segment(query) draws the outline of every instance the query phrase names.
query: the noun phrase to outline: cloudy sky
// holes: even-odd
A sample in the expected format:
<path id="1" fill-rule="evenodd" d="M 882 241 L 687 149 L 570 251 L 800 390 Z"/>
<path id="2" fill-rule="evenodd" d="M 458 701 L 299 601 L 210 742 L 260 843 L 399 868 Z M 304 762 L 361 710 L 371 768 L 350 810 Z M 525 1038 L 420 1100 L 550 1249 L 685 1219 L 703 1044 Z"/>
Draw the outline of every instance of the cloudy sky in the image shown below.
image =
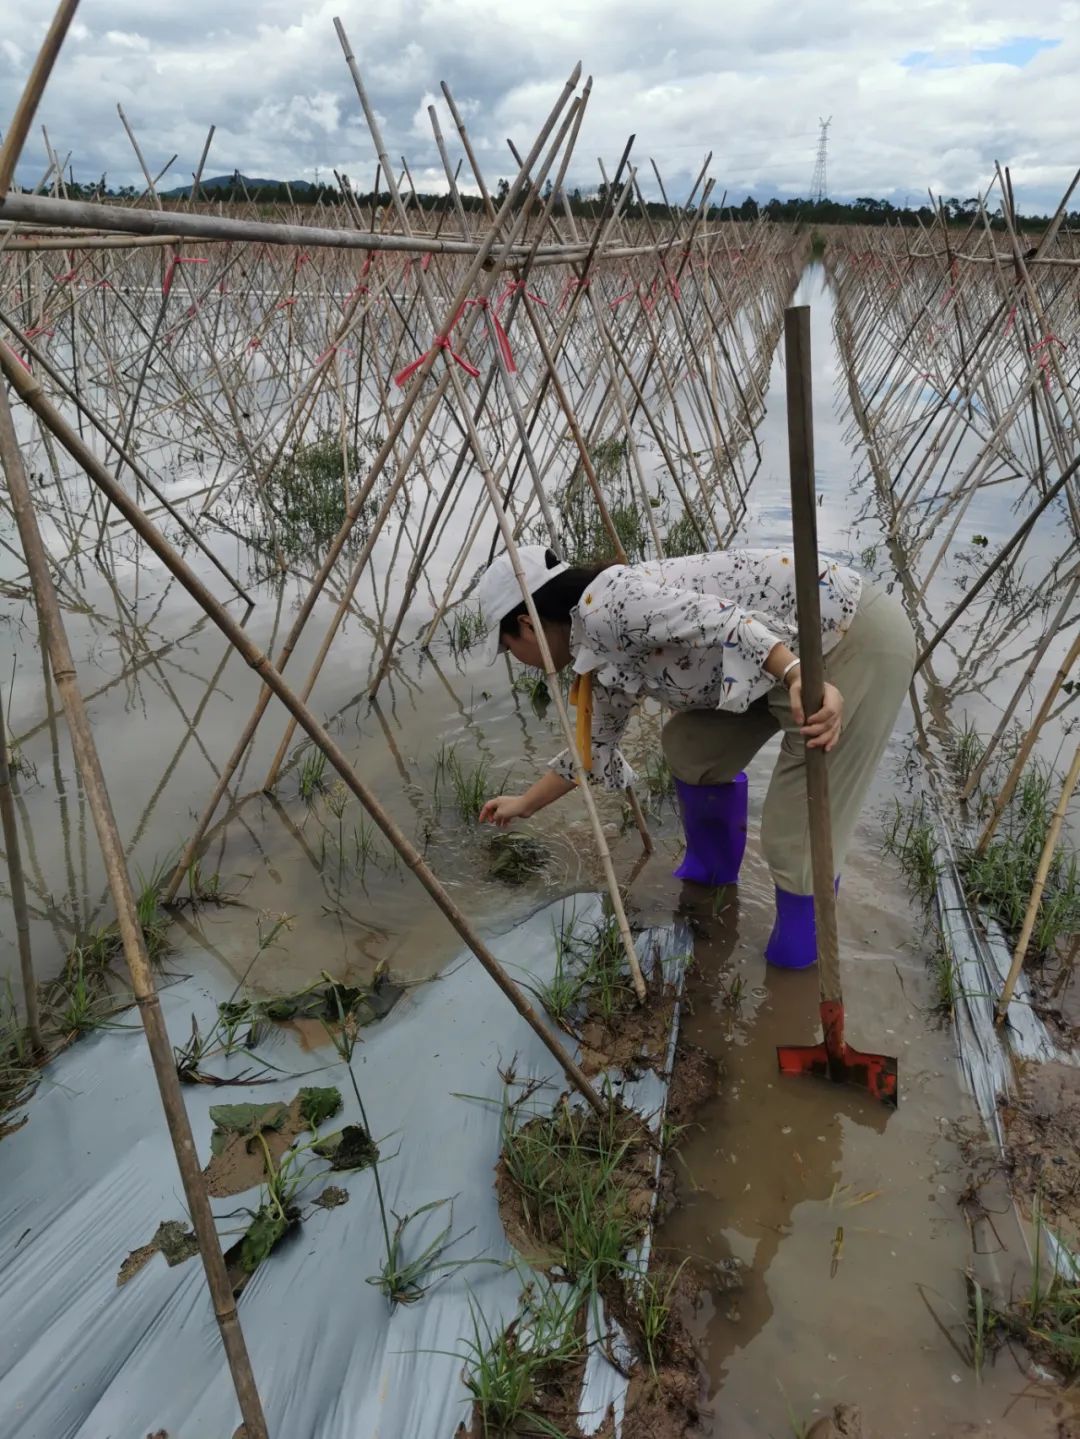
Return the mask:
<path id="1" fill-rule="evenodd" d="M 392 156 L 406 155 L 418 188 L 434 188 L 442 175 L 425 111 L 445 78 L 464 112 L 489 180 L 512 173 L 505 137 L 525 148 L 577 59 L 596 82 L 569 182 L 588 188 L 598 180 L 597 155 L 611 167 L 631 131 L 644 189 L 654 190 L 648 158 L 656 159 L 672 199 L 683 196 L 706 151 L 715 152 L 711 172 L 730 198 L 808 193 L 821 117 L 829 117 L 829 193 L 839 197 L 871 195 L 919 203 L 927 190 L 964 199 L 988 185 L 996 158 L 1010 165 L 1020 205 L 1040 209 L 1054 206 L 1079 164 L 1080 0 L 741 0 L 579 0 L 391 0 L 360 6 L 349 0 L 84 0 L 38 112 L 58 153 L 70 153 L 76 179 L 134 183 L 140 174 L 115 109 L 122 104 L 154 173 L 178 153 L 164 185 L 188 182 L 211 122 L 218 126 L 207 171 L 300 179 L 344 169 L 363 188 L 374 179 L 374 157 L 331 20 L 342 16 Z M 0 0 L 0 124 L 10 115 L 53 8 L 53 0 Z M 45 169 L 44 148 L 37 128 L 17 178 L 33 185 Z"/>

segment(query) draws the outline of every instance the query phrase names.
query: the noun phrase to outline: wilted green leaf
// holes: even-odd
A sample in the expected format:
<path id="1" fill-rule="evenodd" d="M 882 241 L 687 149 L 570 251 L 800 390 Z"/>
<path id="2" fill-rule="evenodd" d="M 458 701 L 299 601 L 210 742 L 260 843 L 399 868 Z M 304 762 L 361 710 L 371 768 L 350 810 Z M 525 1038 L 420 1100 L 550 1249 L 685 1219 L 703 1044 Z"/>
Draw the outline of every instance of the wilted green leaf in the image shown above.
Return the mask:
<path id="1" fill-rule="evenodd" d="M 378 1149 L 363 1126 L 354 1124 L 326 1136 L 312 1146 L 315 1153 L 330 1160 L 332 1168 L 336 1170 L 352 1170 L 365 1168 L 378 1158 Z"/>
<path id="2" fill-rule="evenodd" d="M 312 1130 L 316 1130 L 320 1124 L 337 1113 L 342 1108 L 342 1099 L 339 1089 L 332 1087 L 305 1087 L 299 1091 L 299 1105 L 301 1115 L 305 1122 Z"/>

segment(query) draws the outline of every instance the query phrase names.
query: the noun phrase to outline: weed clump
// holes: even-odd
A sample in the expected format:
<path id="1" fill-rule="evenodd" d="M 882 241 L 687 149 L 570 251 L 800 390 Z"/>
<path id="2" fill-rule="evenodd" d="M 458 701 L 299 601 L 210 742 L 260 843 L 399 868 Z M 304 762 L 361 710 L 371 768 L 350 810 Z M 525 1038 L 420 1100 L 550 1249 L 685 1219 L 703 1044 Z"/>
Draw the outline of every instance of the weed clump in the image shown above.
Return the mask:
<path id="1" fill-rule="evenodd" d="M 972 848 L 960 855 L 960 866 L 966 891 L 972 902 L 987 910 L 1014 943 L 1020 935 L 1054 808 L 1054 771 L 1035 759 L 1026 771 L 992 841 L 981 856 Z M 1080 932 L 1080 860 L 1066 845 L 1059 845 L 1050 865 L 1026 959 L 1041 961 L 1053 956 L 1060 942 Z"/>
<path id="2" fill-rule="evenodd" d="M 644 558 L 648 541 L 647 521 L 643 508 L 633 493 L 625 466 L 627 455 L 626 440 L 611 437 L 594 445 L 590 451 L 590 458 L 601 489 L 605 496 L 612 525 L 629 562 L 634 563 Z M 595 564 L 616 559 L 615 547 L 596 505 L 591 488 L 585 484 L 583 476 L 578 472 L 557 497 L 557 507 L 565 526 L 566 538 L 565 546 L 566 558 L 572 564 Z"/>
<path id="3" fill-rule="evenodd" d="M 534 878 L 541 876 L 550 859 L 550 849 L 540 841 L 530 836 L 511 832 L 502 832 L 492 836 L 487 844 L 488 866 L 490 877 L 508 885 L 521 885 Z"/>
<path id="4" fill-rule="evenodd" d="M 504 1106 L 502 1148 L 497 1184 L 504 1222 L 512 1241 L 531 1249 L 540 1263 L 593 1290 L 623 1274 L 629 1253 L 643 1238 L 653 1204 L 655 1184 L 653 1159 L 638 1119 L 612 1102 L 603 1117 L 563 1101 L 552 1115 L 534 1115 L 522 1121 L 516 1105 Z"/>
<path id="5" fill-rule="evenodd" d="M 924 800 L 920 799 L 918 803 L 910 807 L 903 806 L 898 799 L 893 801 L 893 811 L 885 817 L 883 848 L 898 860 L 901 870 L 911 889 L 924 901 L 932 900 L 936 892 L 939 869 L 939 863 L 933 822 L 928 813 Z"/>
<path id="6" fill-rule="evenodd" d="M 1055 1268 L 1048 1279 L 1043 1274 L 1041 1205 L 1036 1200 L 1033 1221 L 1036 1239 L 1032 1263 L 1032 1277 L 1027 1294 L 1004 1302 L 995 1302 L 972 1275 L 968 1274 L 968 1330 L 973 1368 L 980 1372 L 986 1356 L 1002 1343 L 1011 1340 L 1022 1344 L 1036 1360 L 1049 1365 L 1071 1383 L 1080 1375 L 1080 1282 Z"/>
<path id="7" fill-rule="evenodd" d="M 328 434 L 296 449 L 271 472 L 263 491 L 264 500 L 273 517 L 273 532 L 256 535 L 255 542 L 265 549 L 277 548 L 289 561 L 306 560 L 323 552 L 342 526 L 346 512 L 346 484 L 357 477 L 357 458 L 354 451 L 343 452 L 340 437 Z"/>
<path id="8" fill-rule="evenodd" d="M 516 1317 L 504 1328 L 493 1328 L 477 1304 L 470 1303 L 471 1334 L 462 1340 L 463 1379 L 474 1400 L 473 1435 L 486 1439 L 515 1434 L 537 1434 L 562 1439 L 564 1432 L 550 1416 L 554 1408 L 564 1406 L 567 1390 L 576 1401 L 575 1381 L 583 1374 L 586 1347 L 581 1319 L 581 1293 L 573 1287 L 540 1281 L 526 1287 Z"/>
<path id="9" fill-rule="evenodd" d="M 699 528 L 693 517 L 687 510 L 670 525 L 664 538 L 664 548 L 666 557 L 678 557 L 698 554 L 704 551 Z"/>

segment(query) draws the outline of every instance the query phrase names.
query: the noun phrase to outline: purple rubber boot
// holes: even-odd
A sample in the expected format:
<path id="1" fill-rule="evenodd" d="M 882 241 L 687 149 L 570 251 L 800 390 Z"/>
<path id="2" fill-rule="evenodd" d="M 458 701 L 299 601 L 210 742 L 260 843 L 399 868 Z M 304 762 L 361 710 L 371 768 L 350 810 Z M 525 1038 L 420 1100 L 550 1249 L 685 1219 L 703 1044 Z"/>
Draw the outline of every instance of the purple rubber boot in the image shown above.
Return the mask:
<path id="1" fill-rule="evenodd" d="M 777 968 L 802 969 L 813 966 L 817 960 L 816 927 L 813 895 L 796 895 L 776 887 L 776 919 L 765 949 L 766 960 Z M 838 892 L 839 882 L 838 877 L 834 884 Z"/>
<path id="2" fill-rule="evenodd" d="M 740 773 L 732 782 L 712 785 L 692 785 L 676 779 L 675 784 L 687 847 L 682 863 L 674 873 L 675 877 L 710 886 L 736 884 L 747 841 L 748 795 L 746 774 Z"/>

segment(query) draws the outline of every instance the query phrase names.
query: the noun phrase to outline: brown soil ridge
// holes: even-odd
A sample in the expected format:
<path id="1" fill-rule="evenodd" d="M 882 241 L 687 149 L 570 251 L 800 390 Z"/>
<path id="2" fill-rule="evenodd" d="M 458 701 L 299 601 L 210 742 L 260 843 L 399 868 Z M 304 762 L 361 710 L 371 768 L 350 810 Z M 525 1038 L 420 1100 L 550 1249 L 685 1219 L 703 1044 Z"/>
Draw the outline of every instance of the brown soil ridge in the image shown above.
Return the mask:
<path id="1" fill-rule="evenodd" d="M 1057 1230 L 1062 1241 L 1075 1249 L 1080 1241 L 1080 1068 L 1056 1062 L 1029 1065 L 1022 1074 L 1017 1097 L 1000 1103 L 1006 1133 L 1005 1162 L 1014 1194 L 1028 1208 L 1037 1193 L 1043 1217 Z"/>

